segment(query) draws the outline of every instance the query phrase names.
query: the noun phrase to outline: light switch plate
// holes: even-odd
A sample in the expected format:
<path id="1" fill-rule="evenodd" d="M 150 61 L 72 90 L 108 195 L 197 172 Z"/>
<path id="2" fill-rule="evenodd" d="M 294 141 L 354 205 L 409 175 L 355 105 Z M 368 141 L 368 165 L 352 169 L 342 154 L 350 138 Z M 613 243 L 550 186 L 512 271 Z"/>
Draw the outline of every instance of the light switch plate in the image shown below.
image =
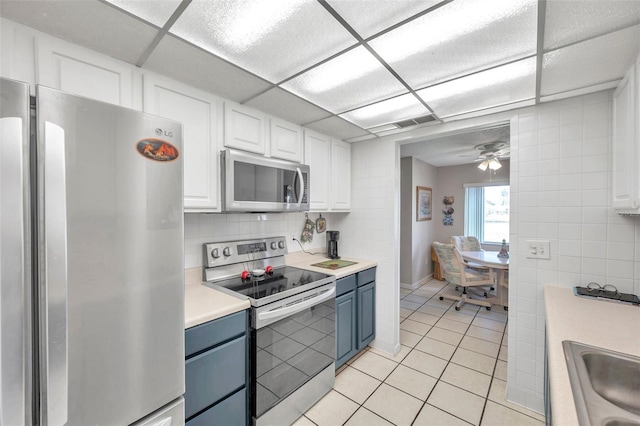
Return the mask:
<path id="1" fill-rule="evenodd" d="M 527 258 L 544 259 L 550 259 L 550 244 L 549 240 L 526 240 Z"/>

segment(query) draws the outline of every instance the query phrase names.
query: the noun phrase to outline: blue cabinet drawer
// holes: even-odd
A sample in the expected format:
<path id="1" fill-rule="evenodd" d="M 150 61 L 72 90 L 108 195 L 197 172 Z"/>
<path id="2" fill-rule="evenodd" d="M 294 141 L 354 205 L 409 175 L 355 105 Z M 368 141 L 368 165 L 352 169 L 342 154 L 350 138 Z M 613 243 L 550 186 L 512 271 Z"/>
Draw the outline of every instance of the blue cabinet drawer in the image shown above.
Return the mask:
<path id="1" fill-rule="evenodd" d="M 353 290 L 357 287 L 356 280 L 356 274 L 355 274 L 336 280 L 336 295 L 337 297 L 348 292 Z"/>
<path id="2" fill-rule="evenodd" d="M 375 267 L 357 273 L 357 283 L 358 287 L 369 283 L 375 281 L 376 269 Z"/>
<path id="3" fill-rule="evenodd" d="M 186 426 L 247 426 L 246 395 L 246 387 L 239 391 L 193 418 L 186 422 Z"/>
<path id="4" fill-rule="evenodd" d="M 186 361 L 185 372 L 185 417 L 188 418 L 217 402 L 228 395 L 245 386 L 246 382 L 246 375 L 247 339 L 245 335 L 218 346 L 212 349 L 192 357 Z"/>
<path id="5" fill-rule="evenodd" d="M 248 316 L 247 311 L 243 311 L 231 315 L 196 326 L 187 329 L 185 333 L 185 356 L 187 357 L 235 337 L 246 333 Z"/>

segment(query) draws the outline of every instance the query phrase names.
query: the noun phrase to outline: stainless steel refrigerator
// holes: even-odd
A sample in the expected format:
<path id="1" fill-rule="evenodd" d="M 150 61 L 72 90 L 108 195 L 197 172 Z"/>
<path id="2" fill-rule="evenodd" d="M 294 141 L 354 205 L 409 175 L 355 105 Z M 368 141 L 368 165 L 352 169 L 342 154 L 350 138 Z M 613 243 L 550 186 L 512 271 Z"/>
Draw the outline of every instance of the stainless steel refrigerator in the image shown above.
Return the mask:
<path id="1" fill-rule="evenodd" d="M 179 123 L 38 86 L 34 103 L 26 84 L 0 78 L 0 287 L 0 426 L 39 424 L 44 425 L 183 425 L 184 361 L 184 302 L 182 129 Z"/>

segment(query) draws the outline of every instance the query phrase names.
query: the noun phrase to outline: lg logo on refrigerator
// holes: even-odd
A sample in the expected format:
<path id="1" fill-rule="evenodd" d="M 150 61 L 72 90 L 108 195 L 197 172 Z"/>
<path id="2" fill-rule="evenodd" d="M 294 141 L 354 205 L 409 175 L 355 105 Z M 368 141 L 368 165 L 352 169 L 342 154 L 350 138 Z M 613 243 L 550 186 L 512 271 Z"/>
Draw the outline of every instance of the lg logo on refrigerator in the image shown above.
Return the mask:
<path id="1" fill-rule="evenodd" d="M 160 128 L 156 128 L 156 130 L 155 131 L 158 136 L 162 136 L 173 137 L 173 133 L 170 131 L 166 131 Z"/>

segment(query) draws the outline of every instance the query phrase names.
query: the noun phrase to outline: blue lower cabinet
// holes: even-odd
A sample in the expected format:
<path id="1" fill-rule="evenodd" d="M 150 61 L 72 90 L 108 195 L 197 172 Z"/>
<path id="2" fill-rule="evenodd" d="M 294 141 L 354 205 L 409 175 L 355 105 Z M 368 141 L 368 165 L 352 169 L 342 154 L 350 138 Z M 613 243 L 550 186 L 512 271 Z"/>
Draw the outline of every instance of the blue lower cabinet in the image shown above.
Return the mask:
<path id="1" fill-rule="evenodd" d="M 358 349 L 361 349 L 367 346 L 375 337 L 375 281 L 357 288 L 358 310 Z"/>
<path id="2" fill-rule="evenodd" d="M 246 388 L 244 388 L 186 422 L 186 426 L 246 426 L 248 423 L 246 408 L 246 401 L 247 399 Z"/>
<path id="3" fill-rule="evenodd" d="M 343 364 L 357 353 L 356 326 L 357 319 L 356 298 L 355 291 L 351 291 L 336 298 L 336 369 Z"/>

